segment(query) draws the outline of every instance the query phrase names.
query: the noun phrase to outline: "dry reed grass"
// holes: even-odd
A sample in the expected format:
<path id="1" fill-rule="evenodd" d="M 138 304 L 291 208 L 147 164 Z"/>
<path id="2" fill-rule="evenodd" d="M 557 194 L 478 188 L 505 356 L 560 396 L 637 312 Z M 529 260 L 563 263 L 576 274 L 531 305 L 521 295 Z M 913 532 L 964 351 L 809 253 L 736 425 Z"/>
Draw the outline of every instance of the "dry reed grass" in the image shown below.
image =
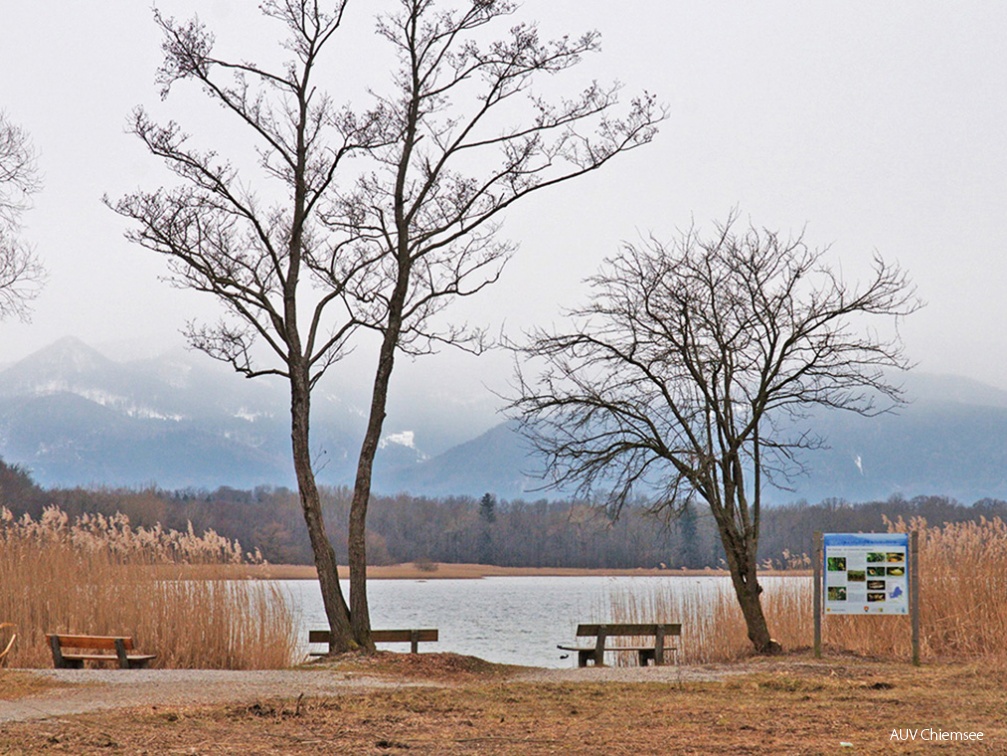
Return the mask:
<path id="1" fill-rule="evenodd" d="M 214 578 L 214 565 L 221 567 L 219 577 L 227 576 L 226 566 L 256 560 L 257 556 L 243 554 L 239 544 L 210 531 L 198 537 L 195 533 L 131 527 L 126 517 L 83 516 L 72 522 L 58 509 L 49 507 L 38 521 L 26 516 L 15 520 L 9 511 L 0 507 L 0 619 L 15 624 L 19 636 L 7 660 L 10 667 L 44 667 L 52 663 L 46 633 L 67 632 L 132 636 L 141 651 L 158 654 L 154 667 L 248 669 L 285 667 L 293 663 L 296 654 L 295 621 L 283 596 L 271 584 Z M 202 580 L 186 580 L 191 565 L 200 565 Z"/>
<path id="2" fill-rule="evenodd" d="M 929 527 L 921 517 L 905 522 L 901 519 L 887 522 L 890 532 L 920 532 L 920 647 L 922 659 L 982 660 L 999 666 L 1007 664 L 1007 524 L 998 518 Z M 680 622 L 684 626 L 678 656 L 683 663 L 731 662 L 751 654 L 744 621 L 728 580 L 724 580 L 712 591 L 697 592 L 679 580 L 669 580 L 649 592 L 619 590 L 610 595 L 609 613 L 613 622 Z M 845 616 L 829 615 L 823 619 L 823 642 L 826 648 L 885 658 L 911 659 L 911 629 L 908 616 Z M 811 647 L 813 640 L 813 580 L 796 577 L 764 581 L 763 605 L 772 636 L 788 649 Z M 633 663 L 629 653 L 619 663 Z"/>
<path id="3" fill-rule="evenodd" d="M 920 544 L 920 651 L 924 658 L 984 659 L 993 662 L 1007 662 L 1007 525 L 999 518 L 931 526 L 921 517 L 905 522 L 900 518 L 893 522 L 885 520 L 890 532 L 918 532 Z M 823 641 L 832 646 L 866 654 L 906 657 L 911 656 L 911 635 L 906 617 L 875 617 L 869 628 L 864 628 L 860 617 L 829 616 L 823 624 Z"/>
<path id="4" fill-rule="evenodd" d="M 648 591 L 619 588 L 610 594 L 610 613 L 612 621 L 631 623 L 673 622 L 682 623 L 682 634 L 677 643 L 679 663 L 695 664 L 736 661 L 751 655 L 751 645 L 748 640 L 744 621 L 728 579 L 717 578 L 703 587 L 678 579 L 666 581 Z M 810 579 L 804 578 L 779 578 L 772 580 L 763 595 L 763 607 L 774 635 L 786 648 L 809 645 L 812 631 Z M 617 664 L 631 665 L 637 657 L 633 654 L 617 654 Z M 625 639 L 623 645 L 632 645 L 643 639 Z"/>

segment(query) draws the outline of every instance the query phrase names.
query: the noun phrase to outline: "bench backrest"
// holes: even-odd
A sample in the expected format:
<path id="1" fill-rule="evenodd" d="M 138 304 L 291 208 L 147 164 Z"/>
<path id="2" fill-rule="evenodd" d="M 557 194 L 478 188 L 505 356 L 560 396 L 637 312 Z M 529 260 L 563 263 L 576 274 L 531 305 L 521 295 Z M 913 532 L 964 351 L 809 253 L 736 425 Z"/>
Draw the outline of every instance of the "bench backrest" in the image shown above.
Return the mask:
<path id="1" fill-rule="evenodd" d="M 409 642 L 414 640 L 414 633 L 416 641 L 425 642 L 439 642 L 439 633 L 438 629 L 419 629 L 415 630 L 372 630 L 371 637 L 374 642 Z"/>
<path id="2" fill-rule="evenodd" d="M 376 643 L 391 642 L 439 642 L 439 629 L 424 629 L 412 630 L 407 629 L 403 630 L 371 630 L 372 641 Z M 331 636 L 329 630 L 309 630 L 309 643 L 329 643 Z"/>
<path id="3" fill-rule="evenodd" d="M 640 624 L 618 623 L 596 623 L 594 624 L 578 624 L 576 635 L 579 637 L 604 635 L 609 637 L 616 636 L 657 636 L 659 627 L 663 627 L 665 636 L 672 635 L 681 636 L 681 623 L 644 623 Z"/>
<path id="4" fill-rule="evenodd" d="M 94 636 L 59 634 L 49 634 L 50 640 L 55 639 L 61 647 L 105 650 L 116 651 L 116 641 L 121 641 L 127 651 L 134 650 L 133 639 L 127 636 Z"/>

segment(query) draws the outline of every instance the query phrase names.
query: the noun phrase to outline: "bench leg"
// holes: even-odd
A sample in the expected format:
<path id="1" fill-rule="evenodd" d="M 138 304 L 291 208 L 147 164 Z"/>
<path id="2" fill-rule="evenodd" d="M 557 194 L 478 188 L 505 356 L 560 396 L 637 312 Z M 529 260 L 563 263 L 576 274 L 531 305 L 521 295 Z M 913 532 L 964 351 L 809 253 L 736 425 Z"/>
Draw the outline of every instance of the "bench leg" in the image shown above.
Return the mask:
<path id="1" fill-rule="evenodd" d="M 593 655 L 595 666 L 604 666 L 604 654 L 607 636 L 607 628 L 603 625 L 600 626 L 598 631 L 595 650 Z"/>
<path id="2" fill-rule="evenodd" d="M 648 666 L 650 661 L 654 660 L 657 665 L 655 651 L 650 649 L 642 649 L 638 651 L 639 660 L 639 664 L 642 668 Z"/>
<path id="3" fill-rule="evenodd" d="M 83 660 L 69 660 L 64 657 L 61 652 L 61 647 L 59 639 L 56 635 L 49 636 L 49 638 L 54 664 L 54 668 L 61 669 L 83 669 Z"/>
<path id="4" fill-rule="evenodd" d="M 119 669 L 127 669 L 131 668 L 131 663 L 128 657 L 124 641 L 120 637 L 114 640 Z"/>

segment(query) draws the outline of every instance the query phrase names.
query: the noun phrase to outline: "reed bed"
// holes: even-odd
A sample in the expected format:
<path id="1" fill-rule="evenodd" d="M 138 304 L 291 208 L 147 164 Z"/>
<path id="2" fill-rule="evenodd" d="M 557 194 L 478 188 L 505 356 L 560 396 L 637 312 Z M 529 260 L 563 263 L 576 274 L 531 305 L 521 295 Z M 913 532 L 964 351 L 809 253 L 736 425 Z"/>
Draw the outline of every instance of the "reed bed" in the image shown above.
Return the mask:
<path id="1" fill-rule="evenodd" d="M 622 588 L 614 589 L 609 596 L 611 621 L 628 623 L 673 622 L 682 623 L 682 634 L 677 643 L 679 662 L 693 664 L 736 661 L 751 654 L 744 621 L 729 580 L 723 579 L 699 588 L 697 582 L 674 578 L 645 590 Z M 813 633 L 811 609 L 811 583 L 809 578 L 774 578 L 763 595 L 763 604 L 770 626 L 778 640 L 787 648 L 808 644 Z M 625 665 L 633 664 L 636 656 L 632 654 L 617 654 L 617 664 Z M 634 645 L 639 639 L 627 639 L 624 645 Z"/>
<path id="2" fill-rule="evenodd" d="M 886 521 L 890 532 L 920 532 L 920 648 L 923 659 L 967 659 L 1007 665 L 1007 524 L 998 518 L 930 526 L 920 517 L 908 521 Z M 679 659 L 684 663 L 729 662 L 752 654 L 744 621 L 728 579 L 720 582 L 715 589 L 700 592 L 681 579 L 671 579 L 648 591 L 620 589 L 610 593 L 607 614 L 616 622 L 681 622 L 684 630 L 679 645 Z M 911 655 L 911 629 L 908 616 L 845 616 L 829 615 L 823 619 L 823 642 L 826 649 L 879 657 L 909 659 Z M 813 644 L 813 583 L 807 576 L 764 580 L 763 607 L 772 634 L 786 649 L 807 648 Z M 634 663 L 628 653 L 618 663 Z"/>
<path id="3" fill-rule="evenodd" d="M 998 518 L 931 526 L 921 517 L 905 522 L 900 518 L 894 522 L 886 520 L 890 532 L 918 532 L 920 541 L 920 648 L 923 658 L 981 659 L 1001 663 L 1007 662 L 1007 523 Z M 911 654 L 911 635 L 906 617 L 873 617 L 870 626 L 864 627 L 864 617 L 828 616 L 823 625 L 823 643 L 864 654 L 907 657 Z"/>
<path id="4" fill-rule="evenodd" d="M 259 581 L 226 581 L 229 565 L 259 561 L 256 555 L 242 553 L 241 546 L 210 531 L 200 535 L 172 530 L 133 528 L 126 517 L 83 516 L 72 521 L 57 508 L 47 508 L 38 520 L 25 516 L 16 520 L 6 508 L 0 508 L 0 621 L 13 623 L 18 637 L 6 661 L 9 667 L 45 667 L 53 663 L 45 634 L 53 632 L 132 636 L 140 650 L 159 655 L 152 666 L 183 668 L 252 669 L 285 667 L 294 662 L 296 652 L 295 621 L 288 603 L 275 587 Z M 201 575 L 199 580 L 187 579 L 196 565 Z"/>

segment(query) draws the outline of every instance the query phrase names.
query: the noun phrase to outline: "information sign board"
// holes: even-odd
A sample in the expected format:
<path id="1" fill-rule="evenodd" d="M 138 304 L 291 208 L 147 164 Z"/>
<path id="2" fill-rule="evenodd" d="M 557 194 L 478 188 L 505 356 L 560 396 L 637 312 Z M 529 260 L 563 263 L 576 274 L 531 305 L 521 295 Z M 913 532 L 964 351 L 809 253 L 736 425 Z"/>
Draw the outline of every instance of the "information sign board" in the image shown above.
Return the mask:
<path id="1" fill-rule="evenodd" d="M 823 534 L 824 569 L 824 609 L 827 614 L 890 614 L 904 615 L 909 613 L 909 538 L 907 533 L 863 534 L 827 534 Z"/>

